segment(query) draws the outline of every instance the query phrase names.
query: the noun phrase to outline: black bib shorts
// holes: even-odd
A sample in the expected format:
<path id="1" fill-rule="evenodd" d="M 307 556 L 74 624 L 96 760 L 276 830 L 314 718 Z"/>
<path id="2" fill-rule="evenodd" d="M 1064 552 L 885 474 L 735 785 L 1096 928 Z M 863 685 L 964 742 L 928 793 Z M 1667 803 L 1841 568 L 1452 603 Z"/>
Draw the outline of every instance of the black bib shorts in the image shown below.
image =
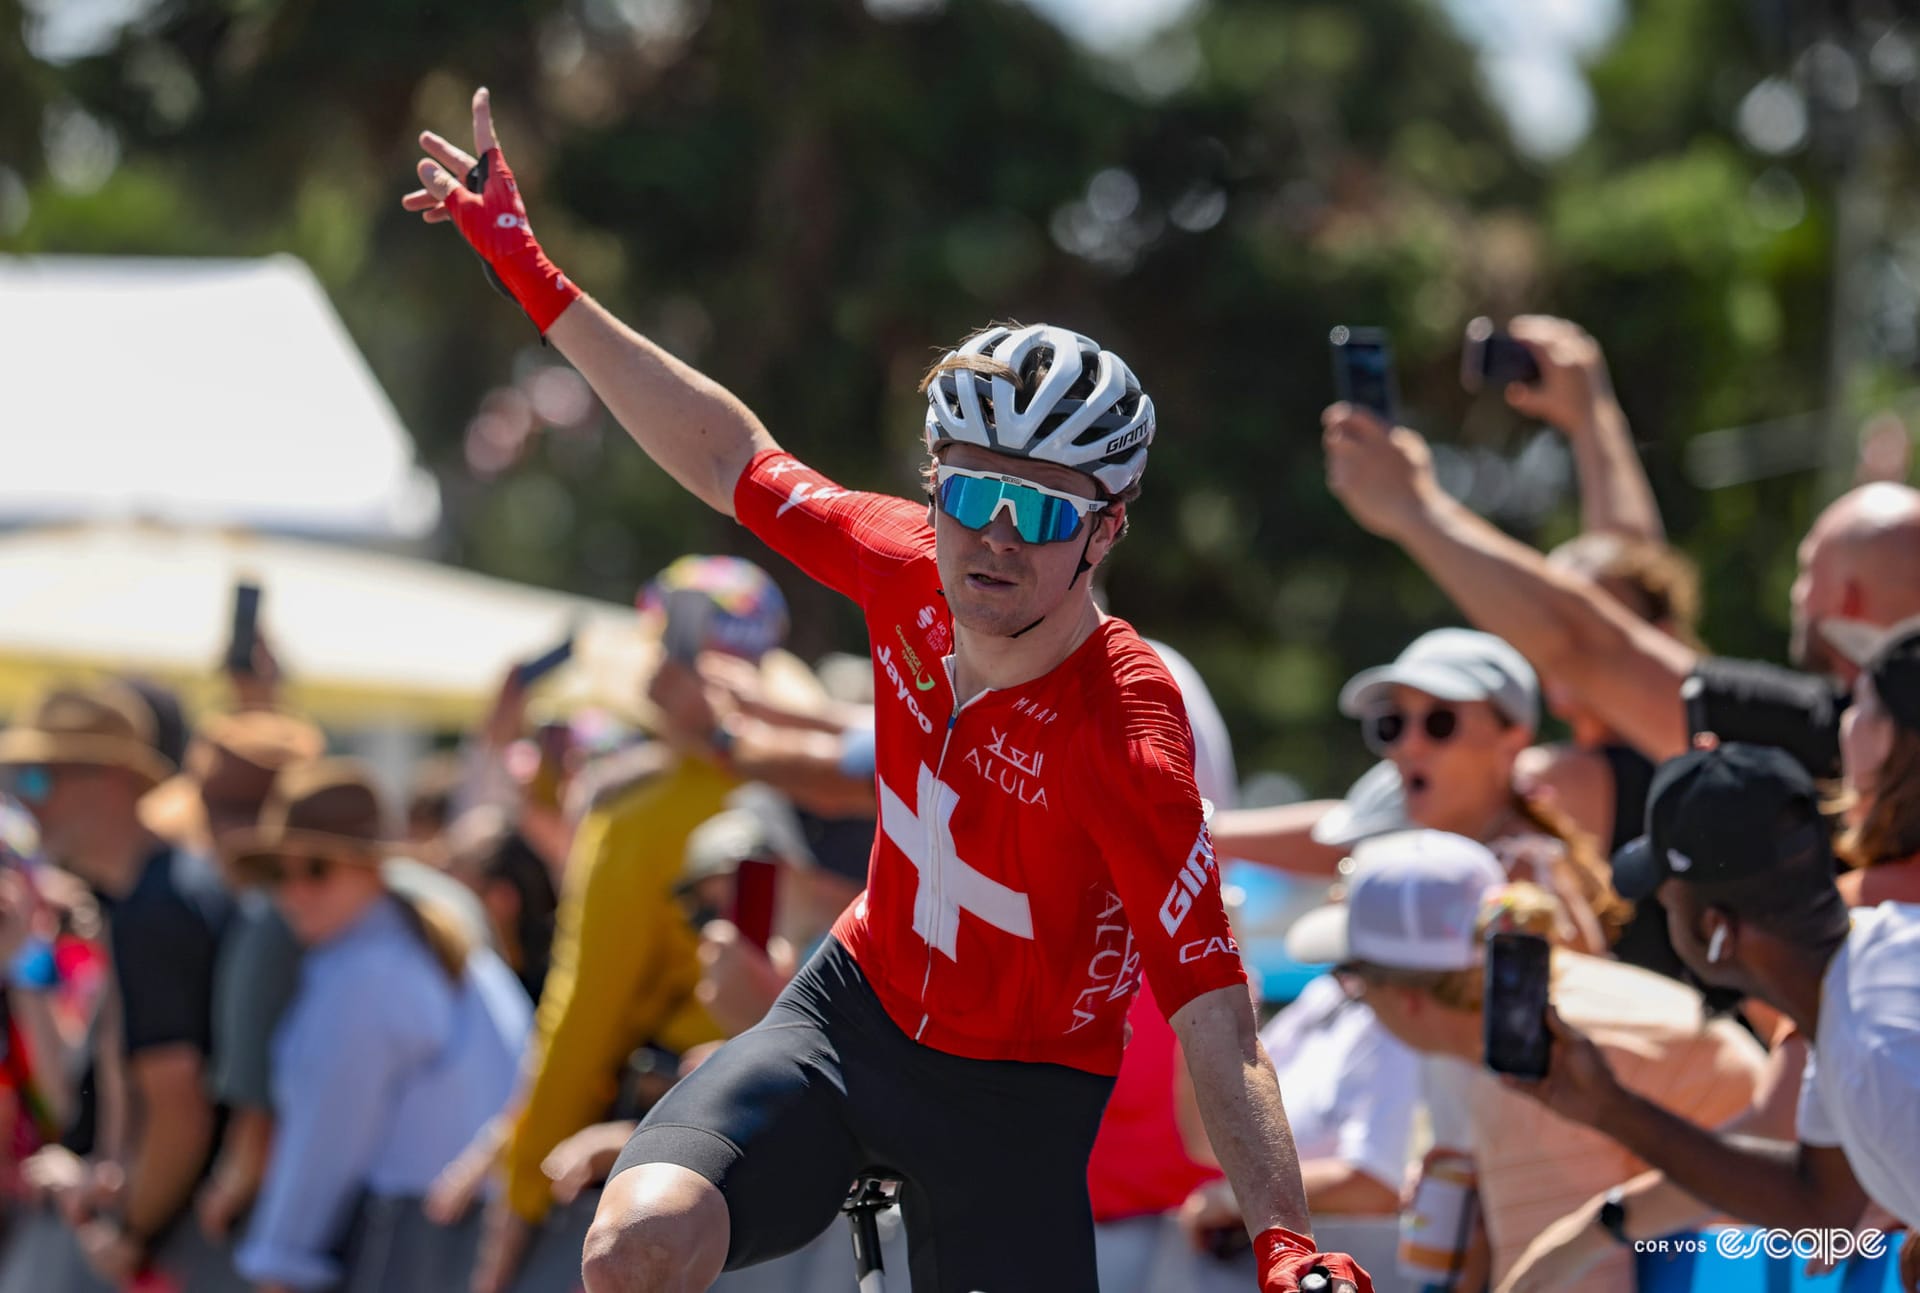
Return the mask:
<path id="1" fill-rule="evenodd" d="M 1061 1065 L 966 1059 L 917 1044 L 893 1023 L 846 948 L 829 939 L 794 978 L 762 1023 L 728 1042 L 654 1107 L 619 1157 L 614 1173 L 648 1162 L 676 1163 L 698 1173 L 720 1189 L 730 1209 L 729 1270 L 797 1251 L 832 1225 L 855 1177 L 877 1172 L 900 1179 L 914 1293 L 1003 1293 L 1042 1288 L 1068 1293 L 1095 1292 L 1094 1226 L 1086 1181 L 1087 1163 L 1114 1080 Z"/>

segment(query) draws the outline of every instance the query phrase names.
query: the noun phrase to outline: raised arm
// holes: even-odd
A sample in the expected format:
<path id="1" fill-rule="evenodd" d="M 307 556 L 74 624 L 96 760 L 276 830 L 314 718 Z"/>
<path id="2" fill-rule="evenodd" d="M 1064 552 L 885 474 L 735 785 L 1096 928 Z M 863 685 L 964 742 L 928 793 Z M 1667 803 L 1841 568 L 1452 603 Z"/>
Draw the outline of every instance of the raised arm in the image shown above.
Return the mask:
<path id="1" fill-rule="evenodd" d="M 1505 393 L 1509 404 L 1522 414 L 1542 420 L 1562 432 L 1574 454 L 1580 489 L 1583 531 L 1661 542 L 1665 540 L 1664 526 L 1625 415 L 1614 394 L 1605 360 L 1598 343 L 1574 322 L 1548 316 L 1525 316 L 1512 320 L 1509 333 L 1531 352 L 1542 374 L 1537 384 L 1511 384 Z"/>
<path id="2" fill-rule="evenodd" d="M 734 485 L 755 454 L 776 444 L 754 415 L 727 390 L 633 331 L 588 297 L 547 259 L 533 236 L 519 192 L 494 135 L 488 90 L 481 88 L 472 99 L 475 148 L 485 165 L 482 192 L 471 193 L 461 181 L 478 164 L 475 158 L 431 131 L 419 137 L 428 157 L 417 165 L 423 188 L 405 196 L 402 205 L 431 223 L 452 222 L 491 270 L 497 282 L 588 381 L 631 436 L 652 459 L 691 492 L 718 511 L 732 515 Z"/>
<path id="3" fill-rule="evenodd" d="M 1438 583 L 1471 622 L 1518 648 L 1543 674 L 1598 712 L 1648 757 L 1659 761 L 1685 751 L 1688 733 L 1681 687 L 1698 662 L 1697 652 L 1640 620 L 1586 577 L 1551 566 L 1539 552 L 1507 536 L 1439 489 L 1426 443 L 1408 428 L 1388 428 L 1367 411 L 1342 404 L 1327 409 L 1323 422 L 1330 488 L 1362 526 L 1397 543 Z"/>

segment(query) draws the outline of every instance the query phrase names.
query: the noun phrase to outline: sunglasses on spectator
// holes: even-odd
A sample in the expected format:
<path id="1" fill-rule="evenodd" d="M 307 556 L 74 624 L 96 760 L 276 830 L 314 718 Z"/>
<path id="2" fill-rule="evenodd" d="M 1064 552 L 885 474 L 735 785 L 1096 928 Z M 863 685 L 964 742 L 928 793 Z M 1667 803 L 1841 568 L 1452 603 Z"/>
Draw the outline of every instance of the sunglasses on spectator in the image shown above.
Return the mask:
<path id="1" fill-rule="evenodd" d="M 1010 513 L 1016 533 L 1028 544 L 1054 543 L 1074 538 L 1089 515 L 1106 507 L 1106 501 L 1087 498 L 1054 490 L 1017 477 L 941 465 L 936 470 L 936 496 L 940 510 L 969 530 L 985 529 L 1003 509 Z"/>
<path id="2" fill-rule="evenodd" d="M 1418 721 L 1428 741 L 1438 744 L 1448 742 L 1459 730 L 1459 712 L 1447 705 L 1437 705 L 1421 714 L 1412 715 L 1397 709 L 1386 710 L 1365 716 L 1362 721 L 1363 738 L 1370 749 L 1377 754 L 1383 754 L 1404 739 L 1411 727 Z"/>
<path id="3" fill-rule="evenodd" d="M 325 884 L 343 863 L 336 859 L 322 856 L 285 857 L 272 864 L 266 871 L 267 884 L 278 889 L 291 886 L 296 882 L 316 886 Z"/>

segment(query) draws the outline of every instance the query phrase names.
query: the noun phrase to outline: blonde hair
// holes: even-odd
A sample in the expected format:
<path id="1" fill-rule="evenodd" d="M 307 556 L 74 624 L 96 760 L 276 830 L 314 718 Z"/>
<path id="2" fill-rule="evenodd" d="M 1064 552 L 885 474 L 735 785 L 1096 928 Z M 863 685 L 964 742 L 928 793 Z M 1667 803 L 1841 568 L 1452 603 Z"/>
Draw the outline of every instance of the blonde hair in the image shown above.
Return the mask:
<path id="1" fill-rule="evenodd" d="M 1610 862 L 1603 858 L 1593 837 L 1579 827 L 1567 813 L 1544 799 L 1516 792 L 1513 806 L 1516 813 L 1539 832 L 1560 842 L 1579 895 L 1593 913 L 1609 946 L 1615 943 L 1634 915 L 1634 906 L 1618 894 L 1612 886 Z"/>
<path id="2" fill-rule="evenodd" d="M 457 984 L 463 977 L 468 960 L 475 950 L 461 919 L 447 906 L 432 899 L 401 892 L 388 885 L 387 892 L 397 901 L 410 928 L 449 979 Z"/>

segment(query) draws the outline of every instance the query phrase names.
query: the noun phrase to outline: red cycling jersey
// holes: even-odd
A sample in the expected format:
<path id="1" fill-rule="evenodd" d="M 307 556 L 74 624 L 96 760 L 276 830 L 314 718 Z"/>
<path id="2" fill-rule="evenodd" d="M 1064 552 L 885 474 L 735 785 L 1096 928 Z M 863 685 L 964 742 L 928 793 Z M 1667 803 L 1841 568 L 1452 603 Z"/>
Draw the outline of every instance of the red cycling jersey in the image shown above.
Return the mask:
<path id="1" fill-rule="evenodd" d="M 736 516 L 755 533 L 817 580 L 855 600 L 866 616 L 876 673 L 877 792 L 881 811 L 866 887 L 834 926 L 891 1017 L 909 1036 L 937 1050 L 972 1058 L 1057 1063 L 1109 1075 L 1120 1065 L 1125 1017 L 1142 968 L 1168 1016 L 1202 993 L 1246 981 L 1222 903 L 1214 856 L 1193 774 L 1192 738 L 1179 690 L 1155 652 L 1124 622 L 1110 618 L 1053 671 L 1024 685 L 982 693 L 957 711 L 948 664 L 953 638 L 924 504 L 841 488 L 782 451 L 756 455 L 735 489 Z"/>

